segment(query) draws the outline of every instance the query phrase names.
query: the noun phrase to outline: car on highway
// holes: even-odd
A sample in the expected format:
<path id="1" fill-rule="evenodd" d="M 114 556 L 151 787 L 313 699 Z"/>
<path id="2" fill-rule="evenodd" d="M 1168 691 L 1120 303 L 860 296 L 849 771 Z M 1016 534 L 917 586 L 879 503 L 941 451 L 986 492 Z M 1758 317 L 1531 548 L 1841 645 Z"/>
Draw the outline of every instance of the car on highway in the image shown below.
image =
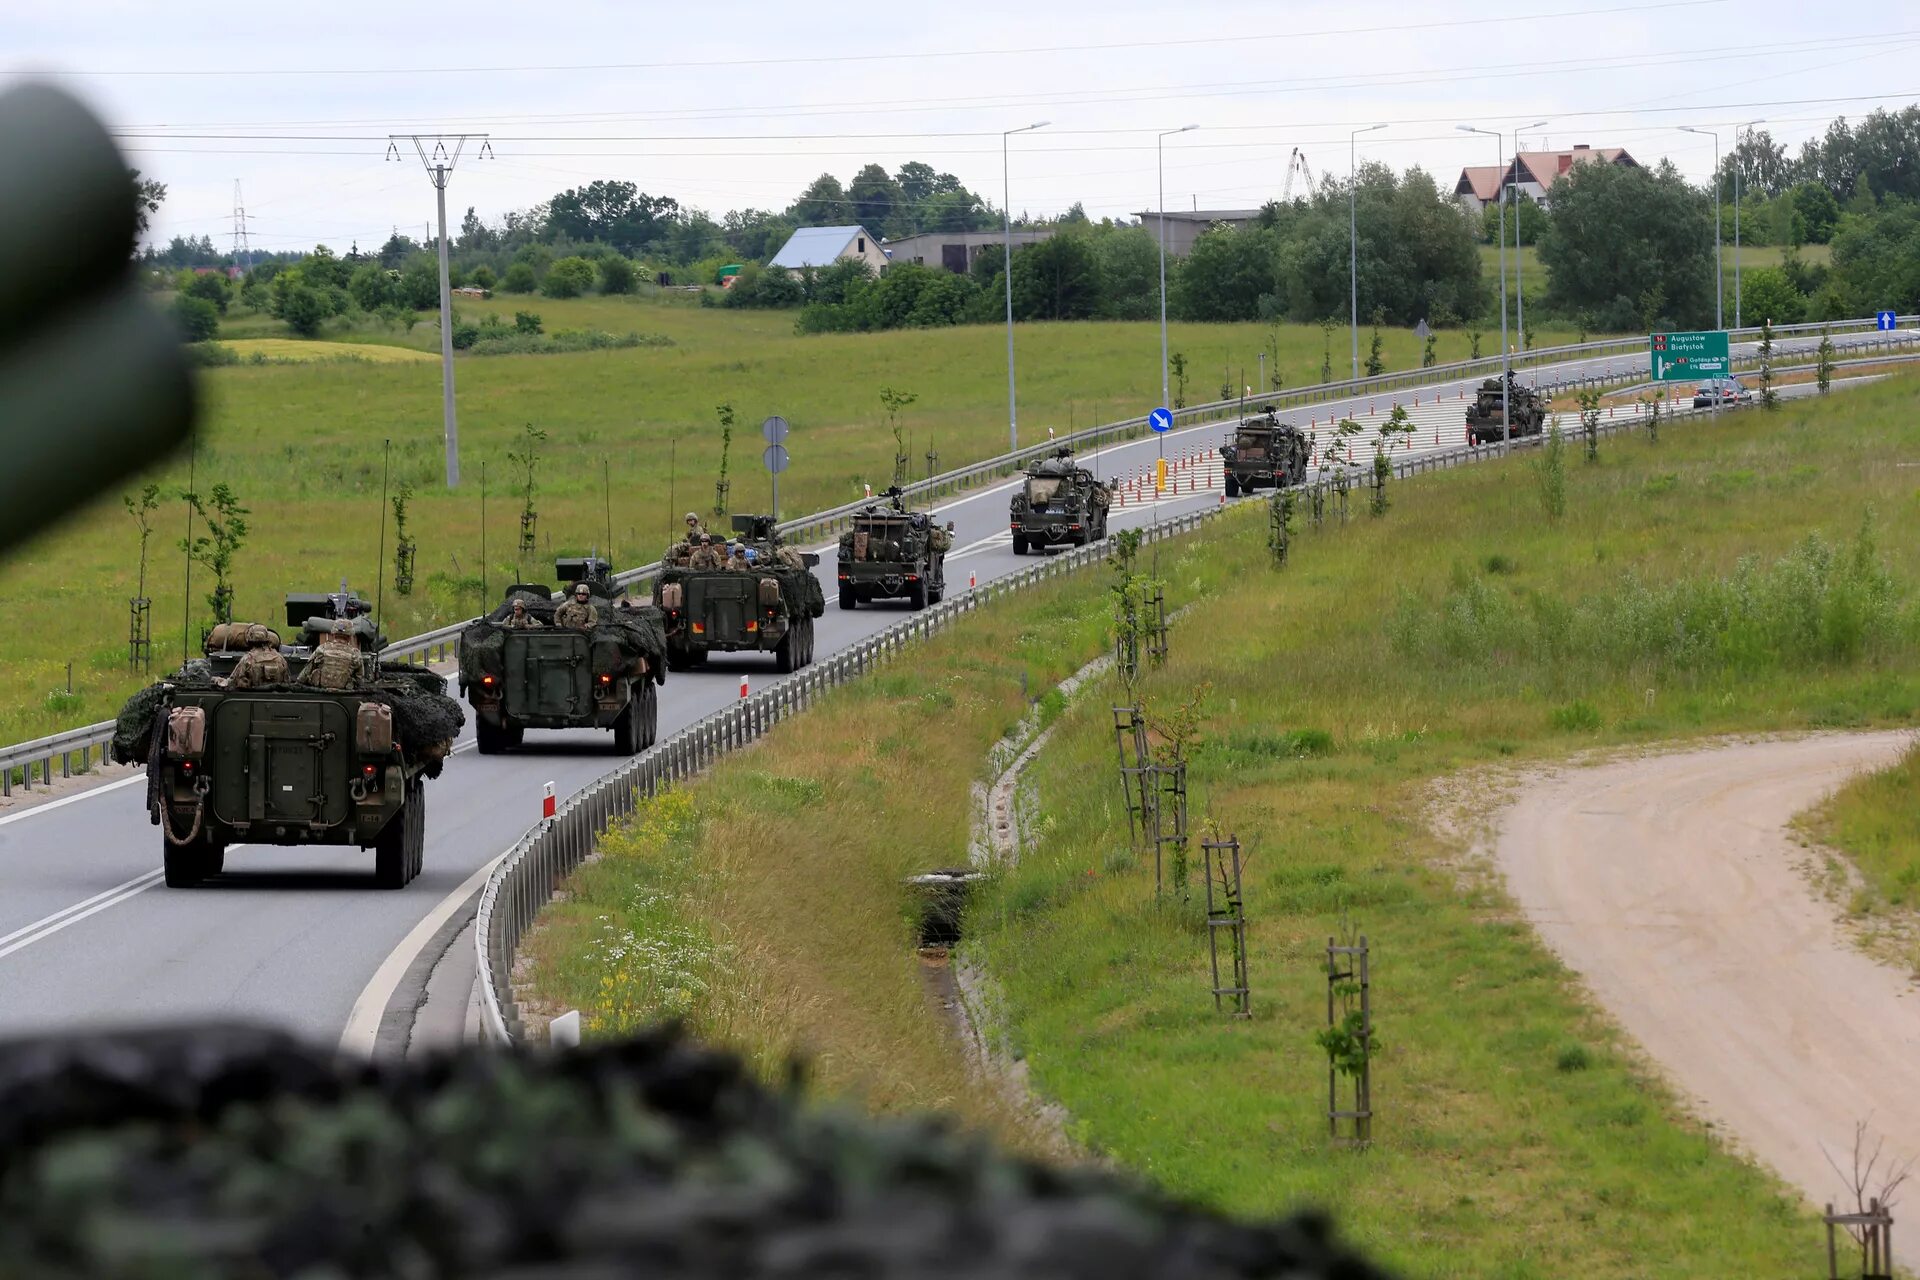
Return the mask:
<path id="1" fill-rule="evenodd" d="M 1754 392 L 1736 377 L 1714 378 L 1699 385 L 1696 389 L 1692 402 L 1694 408 L 1706 408 L 1714 406 L 1717 394 L 1719 406 L 1734 407 L 1752 402 Z"/>

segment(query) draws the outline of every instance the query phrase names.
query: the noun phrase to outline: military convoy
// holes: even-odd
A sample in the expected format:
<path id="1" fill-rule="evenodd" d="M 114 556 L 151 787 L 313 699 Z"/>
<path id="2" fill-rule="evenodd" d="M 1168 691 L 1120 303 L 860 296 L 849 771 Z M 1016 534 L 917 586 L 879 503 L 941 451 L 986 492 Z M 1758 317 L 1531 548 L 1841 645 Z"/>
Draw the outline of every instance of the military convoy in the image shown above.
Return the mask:
<path id="1" fill-rule="evenodd" d="M 705 663 L 714 652 L 772 652 L 779 672 L 791 672 L 811 661 L 814 654 L 814 622 L 825 610 L 825 596 L 812 570 L 820 557 L 783 546 L 772 515 L 736 515 L 731 518 L 736 540 L 751 559 L 745 568 L 696 568 L 672 563 L 664 567 L 654 583 L 653 602 L 661 612 L 665 629 L 665 654 L 668 668 L 681 671 Z"/>
<path id="2" fill-rule="evenodd" d="M 1313 453 L 1308 437 L 1291 423 L 1281 423 L 1275 407 L 1265 406 L 1258 416 L 1242 419 L 1233 436 L 1219 448 L 1223 463 L 1223 492 L 1228 498 L 1263 487 L 1284 488 L 1304 483 Z"/>
<path id="3" fill-rule="evenodd" d="M 163 832 L 164 879 L 168 887 L 190 887 L 222 871 L 226 848 L 239 842 L 260 845 L 349 845 L 374 849 L 376 886 L 398 890 L 423 868 L 426 779 L 436 777 L 465 718 L 457 702 L 445 695 L 446 680 L 420 665 L 378 662 L 379 638 L 364 601 L 345 593 L 286 596 L 286 623 L 301 636 L 301 643 L 277 648 L 286 665 L 272 664 L 279 682 L 241 687 L 229 678 L 244 660 L 236 642 L 250 627 L 216 628 L 206 639 L 203 656 L 130 698 L 118 717 L 112 748 L 116 760 L 147 765 L 149 817 Z M 338 631 L 340 648 L 350 641 L 360 670 L 344 689 L 301 684 L 318 645 Z"/>
<path id="4" fill-rule="evenodd" d="M 513 584 L 495 611 L 465 628 L 460 641 L 460 690 L 474 708 L 478 752 L 492 755 L 523 744 L 526 729 L 611 728 L 615 753 L 632 755 L 656 741 L 658 721 L 657 685 L 665 680 L 666 641 L 660 613 L 650 604 L 629 602 L 612 580 L 609 562 L 593 557 L 556 560 L 555 573 L 563 584 L 585 584 L 594 617 L 590 627 L 556 622 L 559 608 L 545 584 Z"/>
<path id="5" fill-rule="evenodd" d="M 1482 383 L 1471 406 L 1466 410 L 1467 441 L 1470 446 L 1500 442 L 1510 435 L 1505 429 L 1501 378 L 1489 378 Z M 1552 397 L 1542 395 L 1533 387 L 1520 385 L 1510 370 L 1506 374 L 1506 402 L 1511 406 L 1512 418 L 1511 438 L 1538 435 L 1544 427 Z"/>
<path id="6" fill-rule="evenodd" d="M 837 572 L 840 609 L 851 610 L 864 601 L 905 598 L 914 611 L 941 600 L 944 593 L 944 559 L 952 544 L 952 522 L 942 527 L 925 513 L 907 510 L 899 486 L 890 486 L 882 496 L 888 503 L 868 505 L 854 516 L 851 528 L 840 537 Z"/>
<path id="7" fill-rule="evenodd" d="M 1013 554 L 1021 555 L 1056 544 L 1086 545 L 1107 536 L 1108 513 L 1111 503 L 1111 488 L 1075 462 L 1071 446 L 1060 446 L 1053 456 L 1038 459 L 1027 465 L 1022 483 L 1014 490 L 1009 504 Z"/>

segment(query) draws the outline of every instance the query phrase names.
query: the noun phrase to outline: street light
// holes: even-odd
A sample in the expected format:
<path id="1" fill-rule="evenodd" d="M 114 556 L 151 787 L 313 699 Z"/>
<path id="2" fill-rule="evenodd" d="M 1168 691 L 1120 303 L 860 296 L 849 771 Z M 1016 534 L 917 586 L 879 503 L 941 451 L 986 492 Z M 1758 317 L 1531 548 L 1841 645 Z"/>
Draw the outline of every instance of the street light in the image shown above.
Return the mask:
<path id="1" fill-rule="evenodd" d="M 1741 302 L 1740 213 L 1740 190 L 1739 133 L 1742 128 L 1749 130 L 1755 125 L 1766 122 L 1763 118 L 1734 126 L 1735 138 L 1734 165 L 1735 229 L 1736 316 L 1736 329 L 1742 326 Z"/>
<path id="2" fill-rule="evenodd" d="M 1716 267 L 1716 330 L 1724 330 L 1723 303 L 1723 270 L 1721 244 L 1721 202 L 1719 196 L 1719 146 L 1717 132 L 1690 126 L 1678 126 L 1681 131 L 1711 137 L 1714 142 L 1714 165 L 1713 198 L 1715 209 L 1716 247 L 1715 259 Z"/>
<path id="3" fill-rule="evenodd" d="M 1351 378 L 1357 382 L 1359 375 L 1357 333 L 1357 222 L 1356 141 L 1358 135 L 1388 127 L 1383 123 L 1354 130 L 1350 134 L 1350 166 L 1349 183 L 1350 205 L 1350 327 L 1352 354 Z"/>
<path id="4" fill-rule="evenodd" d="M 1014 134 L 1028 132 L 1045 127 L 1051 122 L 1043 121 L 1028 126 L 1003 132 L 1003 209 L 1005 282 L 1009 395 L 1009 452 L 1018 451 L 1011 279 L 1010 179 L 1008 165 L 1008 139 Z"/>
<path id="5" fill-rule="evenodd" d="M 1511 429 L 1509 385 L 1511 378 L 1511 369 L 1508 354 L 1507 303 L 1506 278 L 1506 237 L 1503 230 L 1500 236 L 1499 260 L 1500 272 L 1502 371 L 1501 386 L 1503 418 L 1502 455 L 1510 452 Z M 1503 148 L 1504 135 L 1496 131 L 1465 125 L 1456 125 L 1457 130 L 1495 137 L 1497 153 L 1497 167 L 1501 176 L 1500 196 L 1502 219 L 1504 221 L 1506 186 L 1505 176 L 1506 161 Z"/>
<path id="6" fill-rule="evenodd" d="M 1524 269 L 1520 231 L 1521 211 L 1516 197 L 1512 202 L 1515 221 L 1513 235 L 1516 278 L 1517 327 L 1523 349 L 1527 344 L 1527 331 L 1524 319 Z M 1517 188 L 1518 133 L 1522 131 L 1542 127 L 1548 121 L 1542 120 L 1514 128 L 1512 150 Z"/>
<path id="7" fill-rule="evenodd" d="M 1163 141 L 1165 137 L 1198 129 L 1197 123 L 1161 132 L 1156 137 L 1156 155 L 1159 189 L 1159 258 L 1160 320 L 1162 359 L 1162 406 L 1172 409 L 1168 383 L 1168 347 L 1166 313 L 1166 232 L 1164 202 L 1164 188 Z"/>

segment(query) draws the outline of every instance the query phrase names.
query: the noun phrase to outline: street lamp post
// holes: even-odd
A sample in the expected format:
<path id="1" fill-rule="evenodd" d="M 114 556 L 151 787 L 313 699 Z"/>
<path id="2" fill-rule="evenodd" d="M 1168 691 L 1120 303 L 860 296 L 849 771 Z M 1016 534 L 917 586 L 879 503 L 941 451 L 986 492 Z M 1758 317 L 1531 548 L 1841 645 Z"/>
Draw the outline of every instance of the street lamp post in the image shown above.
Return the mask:
<path id="1" fill-rule="evenodd" d="M 1382 129 L 1387 126 L 1383 123 L 1354 130 L 1350 133 L 1350 166 L 1349 183 L 1350 205 L 1350 325 L 1352 360 L 1351 378 L 1357 382 L 1359 376 L 1357 330 L 1357 199 L 1356 142 L 1359 134 Z"/>
<path id="2" fill-rule="evenodd" d="M 1161 132 L 1156 137 L 1156 158 L 1158 178 L 1160 326 L 1162 365 L 1162 405 L 1172 409 L 1169 390 L 1168 359 L 1166 277 L 1166 231 L 1164 201 L 1164 185 L 1163 142 L 1165 137 L 1198 129 L 1197 123 Z"/>
<path id="3" fill-rule="evenodd" d="M 1719 148 L 1717 132 L 1690 126 L 1680 126 L 1679 130 L 1713 138 L 1714 145 L 1714 165 L 1713 198 L 1715 208 L 1716 250 L 1715 254 L 1716 274 L 1716 329 L 1724 330 L 1723 301 L 1723 270 L 1721 244 L 1721 202 L 1719 196 Z"/>
<path id="4" fill-rule="evenodd" d="M 1511 380 L 1511 369 L 1508 346 L 1506 274 L 1506 235 L 1501 232 L 1499 253 L 1500 273 L 1502 372 L 1501 385 L 1503 420 L 1502 455 L 1510 453 L 1511 425 L 1509 385 Z M 1456 125 L 1457 130 L 1495 137 L 1497 158 L 1501 178 L 1500 196 L 1502 218 L 1504 221 L 1506 188 L 1504 137 L 1500 132 L 1465 125 Z"/>
<path id="5" fill-rule="evenodd" d="M 1736 147 L 1734 153 L 1735 163 L 1733 175 L 1735 220 L 1736 329 L 1742 326 L 1741 294 L 1740 221 L 1740 194 L 1739 131 L 1744 128 L 1750 131 L 1753 126 L 1765 122 L 1763 118 L 1734 126 Z"/>
<path id="6" fill-rule="evenodd" d="M 1020 128 L 1003 132 L 1003 205 L 1004 259 L 1009 397 L 1009 452 L 1018 451 L 1014 344 L 1011 287 L 1011 256 L 1010 183 L 1008 159 L 1008 139 L 1013 135 L 1043 128 L 1051 122 L 1044 121 Z"/>
<path id="7" fill-rule="evenodd" d="M 1511 202 L 1515 223 L 1513 234 L 1516 286 L 1517 326 L 1523 350 L 1527 345 L 1527 331 L 1524 318 L 1524 269 L 1520 231 L 1521 211 L 1515 192 L 1515 199 Z M 1547 122 L 1542 120 L 1514 129 L 1511 152 L 1514 157 L 1515 178 L 1517 182 L 1518 133 L 1522 131 L 1541 127 Z"/>

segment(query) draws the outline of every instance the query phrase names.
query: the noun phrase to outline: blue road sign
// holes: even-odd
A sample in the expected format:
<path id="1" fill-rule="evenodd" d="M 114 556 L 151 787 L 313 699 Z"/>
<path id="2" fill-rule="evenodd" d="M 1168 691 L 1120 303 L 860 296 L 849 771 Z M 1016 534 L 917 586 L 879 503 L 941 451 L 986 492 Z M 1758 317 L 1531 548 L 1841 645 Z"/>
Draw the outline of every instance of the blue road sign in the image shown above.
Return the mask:
<path id="1" fill-rule="evenodd" d="M 1882 310 L 1877 313 L 1877 329 L 1881 331 L 1891 331 L 1897 329 L 1897 316 L 1895 312 L 1890 310 Z"/>
<path id="2" fill-rule="evenodd" d="M 1153 409 L 1148 416 L 1150 426 L 1153 431 L 1163 433 L 1170 430 L 1173 425 L 1173 415 L 1167 408 L 1161 407 Z"/>

